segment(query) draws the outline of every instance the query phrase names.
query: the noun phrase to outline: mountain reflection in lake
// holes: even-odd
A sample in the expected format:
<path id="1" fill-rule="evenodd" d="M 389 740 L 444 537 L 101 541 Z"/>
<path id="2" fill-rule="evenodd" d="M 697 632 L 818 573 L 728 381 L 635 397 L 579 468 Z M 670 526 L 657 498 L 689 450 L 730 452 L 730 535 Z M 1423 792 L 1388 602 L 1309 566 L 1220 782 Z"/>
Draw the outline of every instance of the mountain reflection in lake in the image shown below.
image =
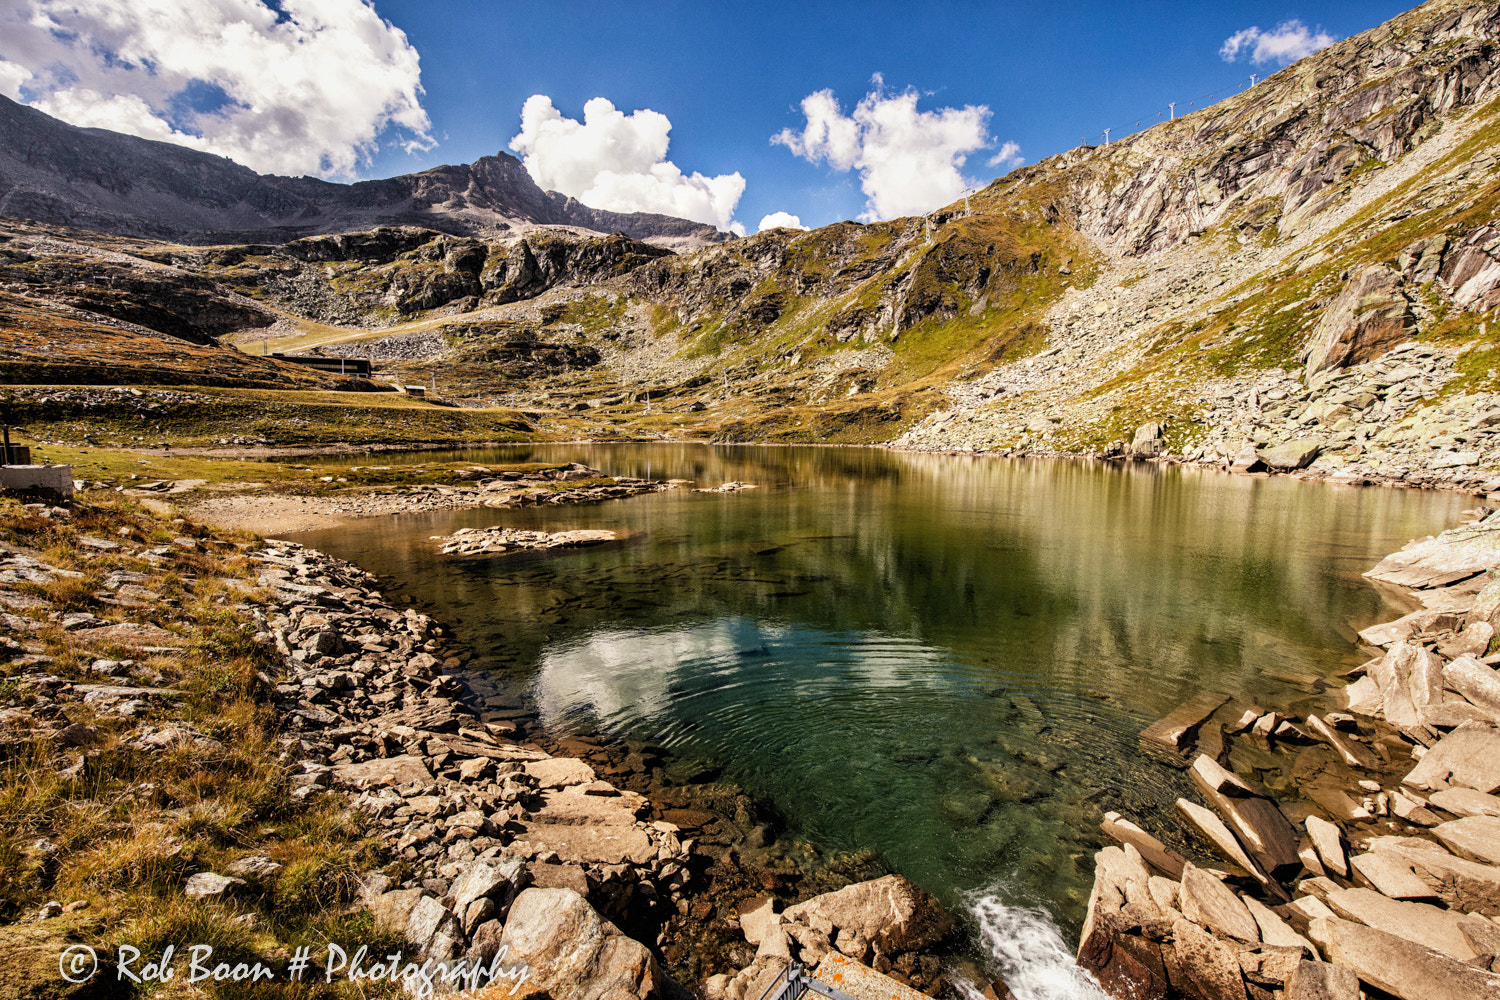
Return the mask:
<path id="1" fill-rule="evenodd" d="M 1359 574 L 1406 540 L 1451 525 L 1469 498 L 1455 494 L 1341 487 L 1168 468 L 901 454 L 872 449 L 615 445 L 536 445 L 444 455 L 382 456 L 381 462 L 469 459 L 477 462 L 580 461 L 615 475 L 761 483 L 760 490 L 728 495 L 659 494 L 594 506 L 462 511 L 364 521 L 296 538 L 390 577 L 477 647 L 552 729 L 597 730 L 654 743 L 716 768 L 785 815 L 789 834 L 828 849 L 876 848 L 893 867 L 949 900 L 1002 883 L 1011 904 L 1040 906 L 1075 927 L 1088 891 L 1101 811 L 1113 807 L 1156 829 L 1170 825 L 1171 802 L 1187 788 L 1179 773 L 1142 758 L 1135 738 L 1147 724 L 1204 688 L 1289 706 L 1308 696 L 1278 677 L 1289 672 L 1328 678 L 1360 661 L 1349 629 L 1380 619 L 1383 600 Z M 465 561 L 440 556 L 429 536 L 489 524 L 531 529 L 612 528 L 630 532 L 628 541 L 584 550 Z"/>

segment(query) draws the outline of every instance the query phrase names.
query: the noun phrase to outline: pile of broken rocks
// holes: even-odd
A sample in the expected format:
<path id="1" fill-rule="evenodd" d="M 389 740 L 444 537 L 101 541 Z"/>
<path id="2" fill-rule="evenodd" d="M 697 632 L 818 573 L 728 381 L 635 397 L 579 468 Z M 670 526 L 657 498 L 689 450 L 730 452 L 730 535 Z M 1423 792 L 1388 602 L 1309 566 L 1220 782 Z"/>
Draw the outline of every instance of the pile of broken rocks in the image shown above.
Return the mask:
<path id="1" fill-rule="evenodd" d="M 455 674 L 467 657 L 427 615 L 386 605 L 370 576 L 355 566 L 291 543 L 276 542 L 250 556 L 266 566 L 258 582 L 276 592 L 282 610 L 264 618 L 262 640 L 278 645 L 289 673 L 275 690 L 288 724 L 282 758 L 293 771 L 294 795 L 346 794 L 351 805 L 383 829 L 391 850 L 412 874 L 398 884 L 384 874 L 367 875 L 363 890 L 381 929 L 402 937 L 424 959 L 490 961 L 504 942 L 523 963 L 528 951 L 503 936 L 519 912 L 547 922 L 590 923 L 600 929 L 596 943 L 619 933 L 592 906 L 617 914 L 672 908 L 684 892 L 690 846 L 670 823 L 643 821 L 645 798 L 598 780 L 588 764 L 516 744 L 515 705 L 501 702 L 497 711 L 477 710 L 463 700 L 467 687 Z M 657 976 L 649 951 L 637 944 L 630 965 L 642 976 Z"/>
<path id="2" fill-rule="evenodd" d="M 1103 830 L 1122 845 L 1102 850 L 1078 958 L 1112 996 L 1244 1000 L 1354 1000 L 1373 995 L 1413 1000 L 1470 1000 L 1500 996 L 1500 719 L 1500 656 L 1490 653 L 1500 617 L 1500 516 L 1480 508 L 1471 524 L 1410 544 L 1365 575 L 1424 607 L 1394 622 L 1370 627 L 1360 637 L 1381 654 L 1349 673 L 1354 683 L 1327 691 L 1344 709 L 1295 721 L 1254 709 L 1225 726 L 1214 721 L 1223 697 L 1200 698 L 1142 735 L 1173 750 L 1198 749 L 1190 775 L 1211 809 L 1182 798 L 1177 807 L 1196 835 L 1219 855 L 1218 867 L 1196 866 L 1126 819 L 1110 813 Z M 1278 802 L 1258 781 L 1276 748 L 1296 756 L 1291 772 L 1299 782 Z M 1220 765 L 1227 737 L 1259 743 L 1259 751 L 1228 746 L 1232 772 Z"/>

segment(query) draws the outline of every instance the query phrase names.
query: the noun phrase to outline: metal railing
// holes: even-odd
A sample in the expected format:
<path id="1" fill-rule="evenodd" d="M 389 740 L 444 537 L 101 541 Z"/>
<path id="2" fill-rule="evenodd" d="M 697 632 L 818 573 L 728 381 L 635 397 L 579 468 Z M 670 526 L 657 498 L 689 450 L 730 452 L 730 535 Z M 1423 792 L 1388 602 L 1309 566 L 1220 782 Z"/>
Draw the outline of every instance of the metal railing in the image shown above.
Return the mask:
<path id="1" fill-rule="evenodd" d="M 855 1000 L 852 997 L 816 979 L 799 962 L 793 961 L 787 965 L 782 974 L 771 982 L 758 1000 L 798 1000 L 810 991 L 832 1000 Z"/>

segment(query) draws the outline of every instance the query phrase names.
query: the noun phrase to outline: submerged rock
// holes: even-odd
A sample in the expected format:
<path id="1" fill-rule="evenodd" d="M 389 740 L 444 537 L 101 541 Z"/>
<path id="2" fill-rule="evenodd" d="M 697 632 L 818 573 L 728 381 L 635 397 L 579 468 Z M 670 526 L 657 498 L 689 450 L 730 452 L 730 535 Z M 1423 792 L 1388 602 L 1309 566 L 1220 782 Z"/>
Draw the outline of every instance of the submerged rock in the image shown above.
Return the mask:
<path id="1" fill-rule="evenodd" d="M 442 554 L 472 555 L 477 554 L 498 554 L 514 551 L 585 547 L 615 540 L 621 536 L 613 530 L 596 530 L 582 529 L 550 533 L 542 531 L 531 531 L 497 527 L 484 529 L 463 529 L 448 536 L 434 536 L 434 540 L 440 541 Z"/>

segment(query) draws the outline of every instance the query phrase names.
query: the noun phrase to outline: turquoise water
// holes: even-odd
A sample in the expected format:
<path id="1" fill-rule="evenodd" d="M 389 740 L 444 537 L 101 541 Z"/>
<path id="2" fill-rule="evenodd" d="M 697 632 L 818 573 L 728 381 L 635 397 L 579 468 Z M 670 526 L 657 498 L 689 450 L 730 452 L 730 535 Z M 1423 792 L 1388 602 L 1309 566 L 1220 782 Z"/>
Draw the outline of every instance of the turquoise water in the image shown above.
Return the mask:
<path id="1" fill-rule="evenodd" d="M 1172 468 L 901 454 L 872 449 L 611 445 L 548 445 L 327 463 L 578 461 L 617 475 L 761 483 L 761 489 L 732 495 L 666 493 L 592 506 L 473 511 L 373 519 L 296 538 L 393 578 L 462 633 L 553 730 L 599 731 L 655 743 L 741 784 L 785 816 L 786 836 L 831 850 L 877 849 L 890 865 L 952 902 L 980 893 L 1011 907 L 1037 907 L 1072 932 L 1083 915 L 1101 811 L 1115 808 L 1154 828 L 1171 827 L 1171 801 L 1187 788 L 1178 772 L 1142 758 L 1136 736 L 1145 726 L 1203 688 L 1292 707 L 1307 694 L 1270 675 L 1287 671 L 1328 677 L 1359 662 L 1351 632 L 1390 611 L 1359 574 L 1406 540 L 1450 526 L 1471 499 L 1457 494 L 1339 487 Z M 622 529 L 625 541 L 587 550 L 471 561 L 441 557 L 429 536 L 481 526 Z"/>

